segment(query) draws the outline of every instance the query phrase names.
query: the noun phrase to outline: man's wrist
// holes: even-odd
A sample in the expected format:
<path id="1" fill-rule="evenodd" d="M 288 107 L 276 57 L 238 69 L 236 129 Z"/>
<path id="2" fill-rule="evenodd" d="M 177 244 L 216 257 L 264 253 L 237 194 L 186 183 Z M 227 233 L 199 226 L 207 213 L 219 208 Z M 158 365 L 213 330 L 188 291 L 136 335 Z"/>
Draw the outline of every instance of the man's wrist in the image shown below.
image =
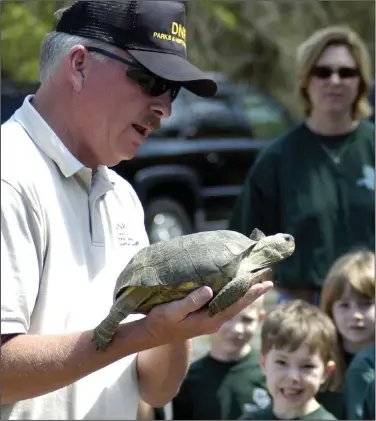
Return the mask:
<path id="1" fill-rule="evenodd" d="M 124 348 L 128 348 L 130 343 L 133 344 L 132 349 L 133 353 L 136 353 L 140 351 L 149 349 L 160 346 L 165 344 L 163 338 L 159 338 L 151 333 L 147 326 L 146 319 L 147 318 L 143 318 L 132 322 L 119 325 L 118 330 L 114 337 L 114 342 L 118 343 L 117 346 L 118 346 L 124 343 L 127 346 Z"/>

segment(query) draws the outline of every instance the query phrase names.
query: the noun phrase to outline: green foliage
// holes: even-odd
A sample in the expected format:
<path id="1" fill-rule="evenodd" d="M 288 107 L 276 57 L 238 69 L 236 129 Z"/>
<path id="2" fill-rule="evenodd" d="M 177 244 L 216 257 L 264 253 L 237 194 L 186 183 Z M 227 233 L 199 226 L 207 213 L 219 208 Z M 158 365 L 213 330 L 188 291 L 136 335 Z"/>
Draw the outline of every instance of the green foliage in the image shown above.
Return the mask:
<path id="1" fill-rule="evenodd" d="M 298 45 L 316 29 L 333 24 L 346 24 L 356 30 L 365 41 L 369 48 L 373 63 L 375 48 L 375 2 L 363 0 L 347 1 L 306 1 L 302 2 L 275 0 L 191 0 L 185 2 L 187 10 L 188 55 L 195 64 L 203 69 L 225 73 L 234 80 L 249 82 L 265 89 L 276 96 L 292 109 L 296 109 L 295 91 L 296 79 L 294 72 L 295 51 Z M 54 23 L 53 12 L 73 2 L 64 0 L 1 1 L 2 75 L 17 81 L 36 81 L 38 77 L 38 65 L 40 45 L 45 34 L 53 29 Z"/>
<path id="2" fill-rule="evenodd" d="M 225 73 L 235 80 L 248 82 L 263 88 L 279 98 L 293 111 L 298 110 L 294 93 L 296 92 L 295 57 L 297 46 L 317 29 L 334 24 L 350 26 L 359 33 L 368 46 L 373 63 L 375 55 L 375 3 L 368 1 L 306 1 L 302 2 L 274 0 L 248 0 L 239 1 L 231 0 L 217 1 L 192 1 L 188 3 L 188 53 L 193 62 L 203 69 Z"/>
<path id="3" fill-rule="evenodd" d="M 38 80 L 39 58 L 40 45 L 46 33 L 53 29 L 54 21 L 53 13 L 59 8 L 63 7 L 66 2 L 62 1 L 41 1 L 28 0 L 24 1 L 11 1 L 1 2 L 1 29 L 2 52 L 2 73 L 11 79 L 29 82 Z"/>
<path id="4" fill-rule="evenodd" d="M 234 29 L 238 23 L 238 21 L 237 17 L 227 6 L 220 3 L 208 2 L 203 2 L 202 1 L 201 6 L 209 9 L 215 18 L 216 18 L 225 24 L 226 27 L 230 29 Z"/>

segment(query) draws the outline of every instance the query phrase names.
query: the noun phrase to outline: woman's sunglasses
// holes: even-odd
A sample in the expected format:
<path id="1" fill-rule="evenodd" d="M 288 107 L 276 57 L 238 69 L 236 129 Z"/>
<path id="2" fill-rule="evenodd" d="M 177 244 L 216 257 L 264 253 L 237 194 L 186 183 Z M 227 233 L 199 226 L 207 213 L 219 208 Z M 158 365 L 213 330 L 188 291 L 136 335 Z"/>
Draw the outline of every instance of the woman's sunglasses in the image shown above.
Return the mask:
<path id="1" fill-rule="evenodd" d="M 133 67 L 127 70 L 126 74 L 128 78 L 139 85 L 146 92 L 153 97 L 159 96 L 171 89 L 171 97 L 172 101 L 175 100 L 181 87 L 181 83 L 166 80 L 152 73 L 135 60 L 123 57 L 106 50 L 95 47 L 86 47 L 88 51 L 95 52 L 126 64 Z"/>
<path id="2" fill-rule="evenodd" d="M 349 67 L 340 67 L 336 69 L 334 69 L 328 66 L 314 66 L 311 71 L 311 75 L 321 79 L 329 79 L 333 74 L 337 74 L 338 75 L 340 79 L 346 79 L 353 78 L 359 76 L 359 71 L 357 68 Z"/>

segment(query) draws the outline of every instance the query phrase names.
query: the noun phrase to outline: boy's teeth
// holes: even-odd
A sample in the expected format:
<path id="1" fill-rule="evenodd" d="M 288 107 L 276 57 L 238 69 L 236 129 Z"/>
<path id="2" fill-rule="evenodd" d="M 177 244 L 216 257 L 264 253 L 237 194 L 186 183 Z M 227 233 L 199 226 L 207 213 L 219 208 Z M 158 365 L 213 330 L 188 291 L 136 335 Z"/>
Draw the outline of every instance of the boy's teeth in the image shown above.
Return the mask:
<path id="1" fill-rule="evenodd" d="M 283 393 L 287 396 L 293 396 L 297 395 L 301 393 L 301 390 L 283 390 Z"/>

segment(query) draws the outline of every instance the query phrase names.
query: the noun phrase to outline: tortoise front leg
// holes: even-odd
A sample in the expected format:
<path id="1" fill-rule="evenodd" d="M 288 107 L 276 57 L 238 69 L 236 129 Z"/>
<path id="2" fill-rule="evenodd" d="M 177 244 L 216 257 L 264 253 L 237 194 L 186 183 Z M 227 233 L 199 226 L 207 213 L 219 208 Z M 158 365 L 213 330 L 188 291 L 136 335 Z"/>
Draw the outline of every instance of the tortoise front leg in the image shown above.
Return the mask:
<path id="1" fill-rule="evenodd" d="M 136 309 L 139 305 L 146 301 L 154 292 L 152 288 L 149 289 L 137 287 L 139 288 L 127 288 L 116 300 L 111 309 L 109 314 L 94 330 L 92 340 L 95 342 L 97 349 L 105 350 L 111 342 L 120 322 Z"/>
<path id="2" fill-rule="evenodd" d="M 255 284 L 264 280 L 266 274 L 270 272 L 270 268 L 265 268 L 251 274 L 242 272 L 242 274 L 234 278 L 226 285 L 219 292 L 212 300 L 209 304 L 209 316 L 212 317 L 216 314 L 224 310 L 229 307 L 239 299 L 245 295 L 251 286 L 255 285 Z"/>

